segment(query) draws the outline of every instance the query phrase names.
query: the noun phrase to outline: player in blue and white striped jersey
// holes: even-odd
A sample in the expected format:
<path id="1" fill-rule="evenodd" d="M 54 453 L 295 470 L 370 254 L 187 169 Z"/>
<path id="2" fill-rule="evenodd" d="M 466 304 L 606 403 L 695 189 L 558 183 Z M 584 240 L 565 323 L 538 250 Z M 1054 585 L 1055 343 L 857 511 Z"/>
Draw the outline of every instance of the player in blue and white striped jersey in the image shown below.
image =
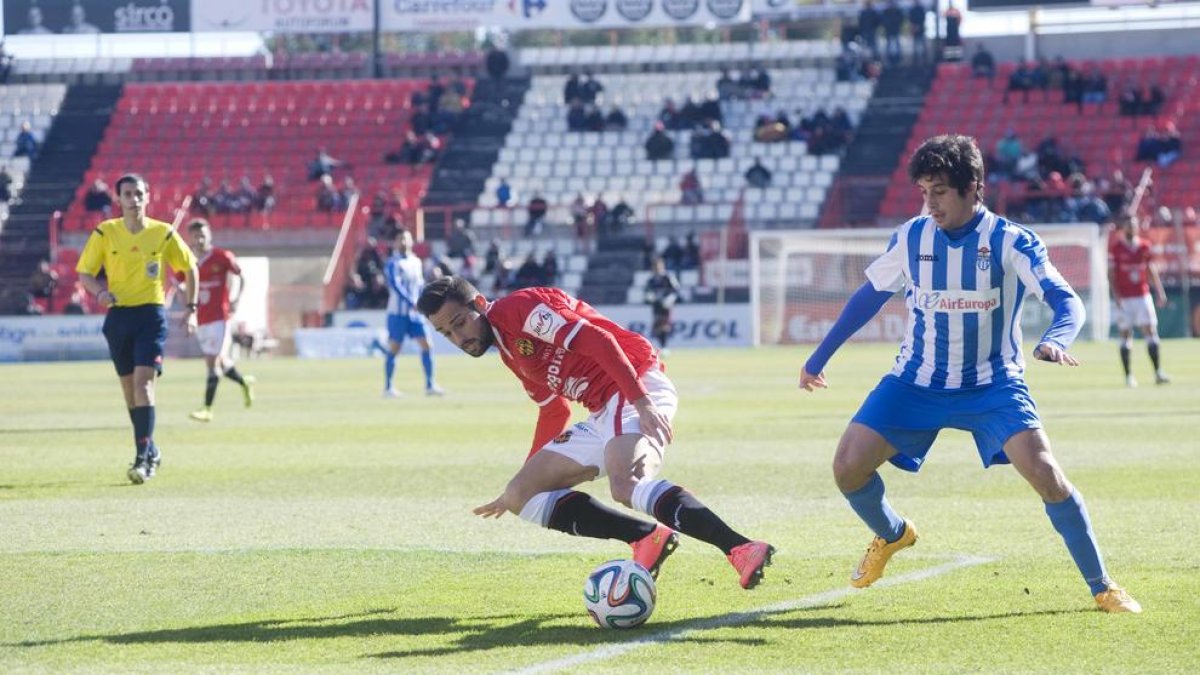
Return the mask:
<path id="1" fill-rule="evenodd" d="M 915 473 L 942 428 L 971 431 L 984 466 L 1011 462 L 1043 499 L 1048 517 L 1061 536 L 1102 611 L 1141 612 L 1140 604 L 1108 578 L 1084 502 L 1055 460 L 1034 403 L 1025 384 L 1020 317 L 1024 298 L 1033 294 L 1054 309 L 1053 321 L 1032 352 L 1035 359 L 1071 366 L 1079 364 L 1067 351 L 1083 323 L 1084 311 L 1079 298 L 1050 262 L 1046 248 L 1036 233 L 988 211 L 982 204 L 984 181 L 982 156 L 973 138 L 956 135 L 925 140 L 909 161 L 908 174 L 921 192 L 928 214 L 908 221 L 896 230 L 885 253 L 866 268 L 867 281 L 849 300 L 843 312 L 801 371 L 800 387 L 809 391 L 826 386 L 823 369 L 838 347 L 873 317 L 896 292 L 903 290 L 908 316 L 906 336 L 893 368 L 870 393 L 841 438 L 834 459 L 835 481 L 854 510 L 876 535 L 851 579 L 852 586 L 865 588 L 881 577 L 889 558 L 918 539 L 913 524 L 897 515 L 886 499 L 878 468 L 886 462 Z"/>
<path id="2" fill-rule="evenodd" d="M 425 377 L 425 390 L 427 395 L 443 395 L 443 390 L 434 383 L 434 368 L 430 343 L 428 338 L 425 319 L 416 308 L 416 301 L 424 287 L 424 272 L 421 260 L 412 252 L 413 242 L 412 233 L 402 229 L 396 236 L 394 244 L 395 254 L 387 260 L 383 269 L 389 295 L 387 307 L 387 324 L 389 339 L 385 354 L 385 377 L 384 398 L 395 398 L 401 395 L 393 386 L 396 356 L 406 338 L 413 338 L 421 349 L 421 361 Z"/>

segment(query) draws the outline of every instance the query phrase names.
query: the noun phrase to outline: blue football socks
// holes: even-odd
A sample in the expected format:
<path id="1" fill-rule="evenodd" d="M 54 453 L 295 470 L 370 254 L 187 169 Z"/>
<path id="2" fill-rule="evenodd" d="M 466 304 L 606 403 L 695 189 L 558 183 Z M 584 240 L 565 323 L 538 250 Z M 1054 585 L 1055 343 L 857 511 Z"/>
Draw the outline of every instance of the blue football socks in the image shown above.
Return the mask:
<path id="1" fill-rule="evenodd" d="M 896 541 L 902 536 L 905 527 L 904 522 L 892 508 L 886 499 L 884 484 L 877 471 L 864 487 L 849 493 L 843 493 L 853 509 L 875 534 L 890 543 Z"/>
<path id="2" fill-rule="evenodd" d="M 1056 503 L 1045 503 L 1045 509 L 1054 527 L 1063 538 L 1069 552 L 1094 596 L 1106 589 L 1107 575 L 1084 501 L 1077 491 L 1072 491 L 1071 495 L 1064 501 Z"/>

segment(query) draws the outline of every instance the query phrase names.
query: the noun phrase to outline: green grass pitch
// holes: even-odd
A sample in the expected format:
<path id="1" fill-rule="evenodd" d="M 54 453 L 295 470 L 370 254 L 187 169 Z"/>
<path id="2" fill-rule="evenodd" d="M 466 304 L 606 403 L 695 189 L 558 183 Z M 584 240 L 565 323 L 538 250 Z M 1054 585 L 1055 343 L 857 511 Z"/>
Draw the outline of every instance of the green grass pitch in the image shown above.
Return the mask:
<path id="1" fill-rule="evenodd" d="M 421 396 L 418 359 L 403 356 L 396 374 L 405 399 L 382 400 L 380 361 L 245 361 L 240 368 L 259 377 L 258 403 L 245 411 L 235 385 L 223 381 L 211 425 L 186 419 L 204 393 L 201 361 L 170 361 L 159 389 L 157 438 L 166 456 L 159 476 L 142 487 L 129 486 L 123 474 L 132 456 L 132 433 L 111 366 L 104 362 L 0 366 L 0 672 L 673 672 L 1194 672 L 1200 662 L 1200 342 L 1167 341 L 1162 352 L 1175 383 L 1155 388 L 1142 342 L 1134 350 L 1141 389 L 1125 390 L 1114 344 L 1078 344 L 1079 369 L 1033 363 L 1027 376 L 1060 461 L 1088 504 L 1111 574 L 1146 606 L 1142 616 L 1099 614 L 1033 491 L 1008 466 L 982 471 L 967 433 L 943 432 L 920 476 L 883 469 L 891 501 L 921 528 L 921 542 L 894 558 L 882 587 L 850 592 L 847 578 L 870 537 L 833 486 L 829 465 L 838 436 L 866 392 L 892 362 L 894 346 L 852 346 L 840 352 L 827 372 L 832 389 L 812 395 L 796 390 L 796 376 L 807 349 L 676 351 L 667 361 L 682 398 L 664 476 L 689 488 L 737 529 L 780 549 L 763 585 L 745 593 L 719 551 L 687 538 L 659 577 L 657 611 L 645 627 L 629 632 L 593 628 L 581 604 L 585 574 L 605 559 L 629 556 L 623 544 L 574 538 L 533 527 L 513 516 L 483 522 L 470 509 L 497 496 L 526 453 L 536 410 L 497 359 L 442 358 L 437 364 L 446 399 Z"/>

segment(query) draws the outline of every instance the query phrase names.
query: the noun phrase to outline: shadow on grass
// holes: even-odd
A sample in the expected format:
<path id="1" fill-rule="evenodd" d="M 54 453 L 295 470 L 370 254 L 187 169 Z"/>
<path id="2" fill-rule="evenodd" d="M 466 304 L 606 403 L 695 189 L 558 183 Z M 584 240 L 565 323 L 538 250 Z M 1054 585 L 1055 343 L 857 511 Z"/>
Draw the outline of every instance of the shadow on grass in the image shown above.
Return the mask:
<path id="1" fill-rule="evenodd" d="M 300 619 L 265 620 L 103 635 L 89 635 L 53 640 L 34 640 L 10 643 L 1 646 L 31 648 L 90 642 L 118 645 L 213 643 L 270 643 L 296 640 L 404 636 L 454 636 L 447 646 L 370 654 L 365 657 L 381 659 L 434 657 L 518 646 L 590 646 L 641 641 L 738 644 L 754 646 L 769 641 L 760 637 L 726 637 L 704 636 L 703 630 L 747 624 L 769 629 L 806 630 L 847 627 L 894 626 L 993 621 L 1038 616 L 1073 614 L 1085 610 L 1059 610 L 887 620 L 843 619 L 829 616 L 805 617 L 796 614 L 840 609 L 838 604 L 817 607 L 745 613 L 745 621 L 729 621 L 743 615 L 721 615 L 652 623 L 640 630 L 624 631 L 599 630 L 581 621 L 579 614 L 503 615 L 480 617 L 397 617 L 396 610 L 378 609 L 346 615 Z M 572 621 L 572 625 L 554 625 L 565 620 Z"/>

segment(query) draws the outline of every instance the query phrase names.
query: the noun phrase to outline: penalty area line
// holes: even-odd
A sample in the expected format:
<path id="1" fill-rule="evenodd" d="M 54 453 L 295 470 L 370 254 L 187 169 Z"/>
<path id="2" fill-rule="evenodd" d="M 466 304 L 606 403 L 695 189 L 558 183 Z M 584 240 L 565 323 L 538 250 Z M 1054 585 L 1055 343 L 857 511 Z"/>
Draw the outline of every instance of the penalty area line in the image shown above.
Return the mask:
<path id="1" fill-rule="evenodd" d="M 652 645 L 669 642 L 700 631 L 744 625 L 755 621 L 766 615 L 826 605 L 860 591 L 848 586 L 750 610 L 720 615 L 699 621 L 680 628 L 664 631 L 626 642 L 609 645 L 571 656 L 535 664 L 513 672 L 524 674 L 555 672 L 609 659 Z M 994 558 L 966 555 L 961 555 L 949 562 L 932 567 L 882 579 L 872 586 L 878 588 L 895 586 L 922 581 L 964 568 L 993 562 Z"/>

